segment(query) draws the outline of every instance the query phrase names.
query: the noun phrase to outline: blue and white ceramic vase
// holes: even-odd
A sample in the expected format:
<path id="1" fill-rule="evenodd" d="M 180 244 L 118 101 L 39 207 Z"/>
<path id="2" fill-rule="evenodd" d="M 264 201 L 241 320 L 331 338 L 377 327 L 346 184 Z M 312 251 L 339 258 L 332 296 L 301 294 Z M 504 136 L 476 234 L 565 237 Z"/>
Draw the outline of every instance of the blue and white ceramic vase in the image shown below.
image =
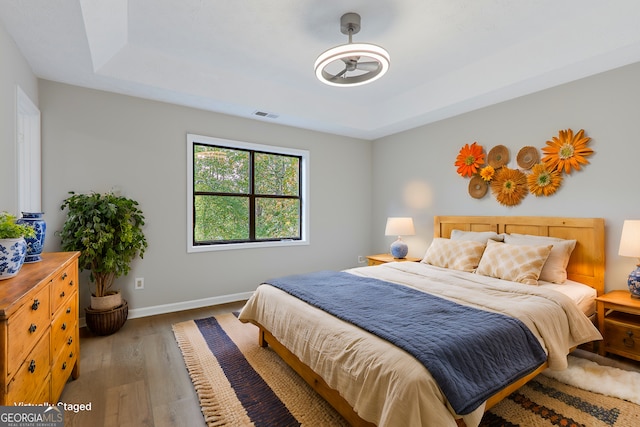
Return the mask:
<path id="1" fill-rule="evenodd" d="M 46 230 L 46 223 L 43 217 L 43 212 L 22 212 L 22 217 L 17 220 L 16 223 L 27 225 L 31 227 L 35 230 L 35 237 L 29 237 L 25 238 L 27 245 L 27 253 L 24 263 L 31 263 L 41 261 L 41 255 L 44 245 Z"/>
<path id="2" fill-rule="evenodd" d="M 0 280 L 8 279 L 17 275 L 23 264 L 26 256 L 27 248 L 27 244 L 24 238 L 20 237 L 21 238 L 4 239 L 0 239 Z"/>
<path id="3" fill-rule="evenodd" d="M 399 236 L 397 240 L 392 243 L 390 247 L 390 251 L 393 257 L 399 259 L 403 259 L 408 253 L 408 246 Z"/>
<path id="4" fill-rule="evenodd" d="M 631 272 L 628 278 L 628 287 L 632 297 L 640 300 L 640 265 L 635 270 Z"/>

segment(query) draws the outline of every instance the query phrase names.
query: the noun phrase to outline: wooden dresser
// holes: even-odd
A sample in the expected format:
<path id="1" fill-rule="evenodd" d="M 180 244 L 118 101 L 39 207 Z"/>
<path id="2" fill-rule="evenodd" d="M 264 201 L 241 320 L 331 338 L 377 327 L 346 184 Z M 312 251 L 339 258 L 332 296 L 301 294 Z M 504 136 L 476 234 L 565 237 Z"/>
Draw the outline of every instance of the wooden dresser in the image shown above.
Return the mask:
<path id="1" fill-rule="evenodd" d="M 24 265 L 17 276 L 0 282 L 0 365 L 2 393 L 0 405 L 9 406 L 22 403 L 47 403 L 56 404 L 69 377 L 77 378 L 79 373 L 78 268 L 78 252 L 42 253 L 42 261 Z"/>

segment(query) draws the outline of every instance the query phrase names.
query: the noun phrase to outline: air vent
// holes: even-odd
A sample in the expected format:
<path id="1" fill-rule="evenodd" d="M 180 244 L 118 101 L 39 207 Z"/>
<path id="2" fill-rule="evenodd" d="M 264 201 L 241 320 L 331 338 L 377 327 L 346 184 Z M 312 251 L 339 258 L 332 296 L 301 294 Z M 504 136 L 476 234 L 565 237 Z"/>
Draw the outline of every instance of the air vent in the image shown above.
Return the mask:
<path id="1" fill-rule="evenodd" d="M 264 117 L 272 119 L 275 119 L 279 117 L 279 115 L 262 111 L 254 111 L 253 115 L 259 116 L 260 117 Z"/>

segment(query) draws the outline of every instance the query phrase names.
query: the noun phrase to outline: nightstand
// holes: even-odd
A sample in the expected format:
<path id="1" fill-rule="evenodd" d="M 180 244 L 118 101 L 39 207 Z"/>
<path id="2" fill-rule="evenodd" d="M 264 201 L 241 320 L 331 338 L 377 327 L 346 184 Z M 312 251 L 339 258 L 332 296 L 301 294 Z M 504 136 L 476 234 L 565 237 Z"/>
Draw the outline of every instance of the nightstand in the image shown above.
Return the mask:
<path id="1" fill-rule="evenodd" d="M 629 291 L 623 290 L 616 290 L 608 293 L 597 298 L 598 327 L 604 338 L 603 342 L 599 345 L 599 351 L 601 355 L 606 355 L 607 352 L 612 353 L 632 359 L 640 361 L 640 299 L 632 299 Z"/>
<path id="2" fill-rule="evenodd" d="M 390 254 L 378 254 L 376 255 L 370 255 L 366 257 L 368 261 L 368 265 L 373 266 L 382 264 L 390 262 L 417 262 L 421 261 L 421 258 L 410 257 L 406 257 L 401 259 L 399 258 L 395 258 Z"/>

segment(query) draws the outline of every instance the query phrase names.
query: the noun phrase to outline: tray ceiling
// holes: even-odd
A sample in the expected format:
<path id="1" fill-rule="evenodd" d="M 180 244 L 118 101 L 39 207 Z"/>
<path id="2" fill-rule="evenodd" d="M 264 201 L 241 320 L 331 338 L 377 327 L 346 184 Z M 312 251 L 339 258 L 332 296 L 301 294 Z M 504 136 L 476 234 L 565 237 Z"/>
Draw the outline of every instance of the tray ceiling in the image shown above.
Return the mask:
<path id="1" fill-rule="evenodd" d="M 331 2 L 318 0 L 240 1 L 200 0 L 75 0 L 41 1 L 3 0 L 0 4 L 0 20 L 39 78 L 225 113 L 248 118 L 365 139 L 374 139 L 628 64 L 640 61 L 640 3 L 636 0 L 524 0 L 518 1 L 496 0 L 358 0 Z M 327 86 L 316 80 L 313 69 L 315 58 L 326 49 L 347 42 L 339 27 L 340 15 L 353 10 L 362 16 L 362 28 L 353 41 L 372 43 L 385 47 L 391 55 L 391 69 L 382 79 L 365 86 L 345 88 Z"/>

